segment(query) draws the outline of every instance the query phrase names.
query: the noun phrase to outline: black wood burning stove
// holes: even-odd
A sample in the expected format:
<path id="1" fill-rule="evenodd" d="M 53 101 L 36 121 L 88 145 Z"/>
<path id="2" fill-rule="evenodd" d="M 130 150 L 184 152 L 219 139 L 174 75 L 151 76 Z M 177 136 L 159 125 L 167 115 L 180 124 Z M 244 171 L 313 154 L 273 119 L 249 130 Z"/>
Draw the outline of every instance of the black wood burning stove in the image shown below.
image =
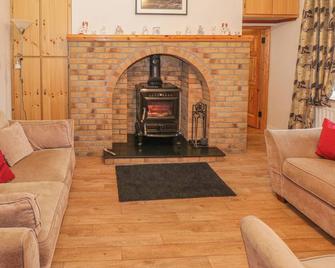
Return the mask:
<path id="1" fill-rule="evenodd" d="M 150 77 L 148 83 L 143 83 L 136 85 L 136 119 L 135 128 L 139 146 L 143 145 L 143 138 L 146 137 L 160 138 L 177 137 L 180 135 L 180 95 L 181 89 L 170 83 L 163 83 L 160 76 L 160 55 L 154 55 L 150 57 Z"/>

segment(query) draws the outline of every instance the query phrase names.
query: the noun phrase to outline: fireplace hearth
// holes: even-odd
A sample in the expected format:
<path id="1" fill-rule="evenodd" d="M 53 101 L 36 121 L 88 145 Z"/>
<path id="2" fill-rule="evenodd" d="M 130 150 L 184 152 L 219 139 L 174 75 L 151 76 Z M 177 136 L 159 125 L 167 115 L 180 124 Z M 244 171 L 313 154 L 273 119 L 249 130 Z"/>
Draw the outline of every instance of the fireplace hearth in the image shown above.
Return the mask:
<path id="1" fill-rule="evenodd" d="M 169 83 L 163 83 L 160 74 L 160 55 L 154 55 L 150 57 L 150 77 L 147 83 L 141 83 L 136 86 L 136 120 L 135 127 L 137 140 L 139 146 L 143 146 L 143 137 L 158 138 L 165 138 L 178 137 L 181 135 L 180 126 L 180 97 L 181 89 L 174 85 Z"/>

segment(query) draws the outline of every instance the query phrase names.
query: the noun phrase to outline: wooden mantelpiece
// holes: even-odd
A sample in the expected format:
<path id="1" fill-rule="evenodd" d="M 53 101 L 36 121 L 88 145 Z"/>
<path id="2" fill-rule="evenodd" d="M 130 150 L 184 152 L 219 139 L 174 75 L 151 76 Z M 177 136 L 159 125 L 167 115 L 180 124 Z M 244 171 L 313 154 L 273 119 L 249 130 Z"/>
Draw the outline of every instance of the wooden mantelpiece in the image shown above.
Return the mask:
<path id="1" fill-rule="evenodd" d="M 105 41 L 124 42 L 128 41 L 137 42 L 144 42 L 142 41 L 149 42 L 211 42 L 209 41 L 216 42 L 251 42 L 254 37 L 246 35 L 241 36 L 233 35 L 91 35 L 75 34 L 71 34 L 67 36 L 68 41 L 76 42 L 77 41 Z"/>

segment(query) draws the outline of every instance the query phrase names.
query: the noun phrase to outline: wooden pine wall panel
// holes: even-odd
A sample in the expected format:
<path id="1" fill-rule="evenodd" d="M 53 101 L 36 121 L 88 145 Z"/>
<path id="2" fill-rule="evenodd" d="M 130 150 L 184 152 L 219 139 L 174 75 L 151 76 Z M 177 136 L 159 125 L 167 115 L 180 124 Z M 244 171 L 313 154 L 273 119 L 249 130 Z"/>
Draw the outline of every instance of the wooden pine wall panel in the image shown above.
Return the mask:
<path id="1" fill-rule="evenodd" d="M 20 44 L 19 46 L 20 39 L 20 35 L 18 31 L 14 25 L 13 27 L 12 35 L 13 37 L 13 49 L 14 55 L 16 55 L 23 52 L 24 56 L 40 56 L 40 43 L 39 38 L 40 40 L 39 26 L 40 28 L 39 21 L 39 0 L 12 0 L 12 19 L 22 19 L 31 21 L 32 24 L 27 29 L 24 34 L 23 38 L 20 40 L 23 40 L 23 51 L 20 51 Z"/>
<path id="2" fill-rule="evenodd" d="M 22 90 L 22 85 L 20 79 L 20 70 L 14 70 L 13 77 L 14 77 L 13 86 L 13 119 L 21 119 L 36 120 L 41 119 L 41 99 L 40 76 L 40 61 L 39 57 L 25 57 L 22 63 L 23 91 Z M 22 95 L 23 97 L 23 104 L 22 101 Z"/>
<path id="3" fill-rule="evenodd" d="M 66 36 L 68 32 L 68 18 L 68 10 L 70 6 L 67 0 L 41 0 L 41 5 L 42 33 L 42 56 L 67 56 L 67 43 Z"/>
<path id="4" fill-rule="evenodd" d="M 68 117 L 68 77 L 67 58 L 59 57 L 44 57 L 42 60 L 42 76 L 43 98 L 42 96 L 43 104 L 43 119 L 64 119 Z"/>
<path id="5" fill-rule="evenodd" d="M 20 78 L 20 71 L 13 69 L 12 82 L 13 94 L 12 95 L 13 119 L 55 119 L 68 118 L 68 86 L 67 41 L 66 37 L 71 28 L 71 0 L 11 0 L 12 19 L 25 19 L 33 22 L 20 40 L 19 32 L 12 26 L 12 37 L 13 67 L 17 59 L 17 55 L 21 52 L 19 42 L 23 40 L 24 45 L 23 54 L 23 59 L 24 93 L 25 114 L 22 108 L 22 98 Z"/>

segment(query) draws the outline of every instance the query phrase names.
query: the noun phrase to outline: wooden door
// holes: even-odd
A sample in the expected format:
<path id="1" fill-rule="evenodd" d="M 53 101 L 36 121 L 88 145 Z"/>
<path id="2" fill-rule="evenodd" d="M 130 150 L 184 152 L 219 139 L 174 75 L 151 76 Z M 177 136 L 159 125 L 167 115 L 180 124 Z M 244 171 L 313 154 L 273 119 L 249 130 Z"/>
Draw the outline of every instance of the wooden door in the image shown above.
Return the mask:
<path id="1" fill-rule="evenodd" d="M 298 16 L 299 14 L 299 0 L 273 0 L 273 14 L 278 15 L 292 15 Z"/>
<path id="2" fill-rule="evenodd" d="M 268 15 L 272 14 L 273 7 L 272 4 L 272 0 L 244 0 L 244 14 L 247 15 Z"/>
<path id="3" fill-rule="evenodd" d="M 253 37 L 253 41 L 251 42 L 250 53 L 249 87 L 248 110 L 248 125 L 249 127 L 265 129 L 267 124 L 267 113 L 268 93 L 269 75 L 270 31 L 270 27 L 243 27 L 243 34 L 248 35 Z"/>
<path id="4" fill-rule="evenodd" d="M 67 0 L 41 0 L 41 5 L 42 41 L 42 56 L 67 56 L 67 41 L 66 36 L 68 32 L 69 18 L 68 19 L 69 1 Z"/>
<path id="5" fill-rule="evenodd" d="M 41 119 L 41 100 L 40 77 L 40 57 L 25 57 L 22 62 L 22 83 L 20 77 L 20 70 L 15 69 L 13 73 L 13 119 L 30 120 L 36 120 Z"/>
<path id="6" fill-rule="evenodd" d="M 40 52 L 39 17 L 39 0 L 12 0 L 11 16 L 14 21 L 12 28 L 13 40 L 13 51 L 14 55 L 22 54 L 25 56 L 40 56 Z M 31 23 L 24 33 L 23 38 L 19 33 L 15 26 L 15 20 L 27 20 Z M 22 46 L 20 46 L 20 42 L 22 42 Z"/>
<path id="7" fill-rule="evenodd" d="M 42 60 L 42 78 L 43 98 L 43 119 L 66 119 L 68 116 L 68 67 L 67 58 L 63 57 L 44 57 Z"/>
<path id="8" fill-rule="evenodd" d="M 253 35 L 253 41 L 251 44 L 250 54 L 249 77 L 249 87 L 248 110 L 248 124 L 250 127 L 259 128 L 259 118 L 258 114 L 259 110 L 259 87 L 258 89 L 259 83 L 259 65 L 260 61 L 259 57 L 260 53 L 260 46 L 261 32 L 256 30 L 249 29 L 246 34 Z M 244 30 L 244 35 L 246 32 Z"/>

